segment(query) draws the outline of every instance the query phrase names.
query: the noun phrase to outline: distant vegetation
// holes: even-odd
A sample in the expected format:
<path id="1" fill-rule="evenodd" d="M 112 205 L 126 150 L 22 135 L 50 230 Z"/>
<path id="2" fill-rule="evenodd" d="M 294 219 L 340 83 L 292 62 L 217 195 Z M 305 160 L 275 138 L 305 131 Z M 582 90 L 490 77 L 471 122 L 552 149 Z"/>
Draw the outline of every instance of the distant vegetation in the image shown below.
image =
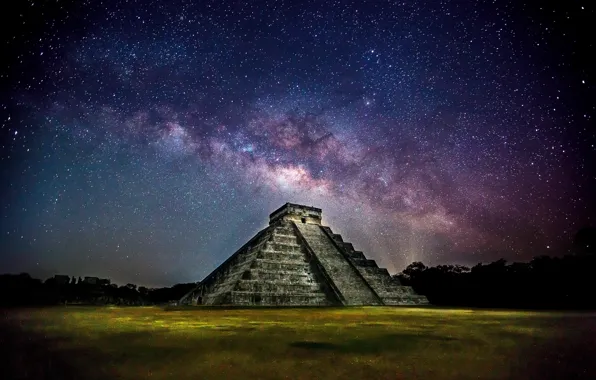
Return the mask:
<path id="1" fill-rule="evenodd" d="M 562 258 L 555 258 L 542 256 L 534 258 L 530 263 L 515 263 L 507 264 L 505 260 L 499 260 L 489 264 L 478 264 L 471 268 L 455 265 L 441 265 L 434 267 L 427 267 L 421 262 L 413 263 L 397 276 L 403 284 L 412 286 L 418 293 L 426 295 L 431 304 L 442 306 L 459 306 L 501 308 L 544 309 L 596 309 L 596 300 L 593 296 L 594 280 L 596 269 L 596 257 L 566 256 Z"/>
<path id="2" fill-rule="evenodd" d="M 130 284 L 119 286 L 115 284 L 111 284 L 109 280 L 101 280 L 94 283 L 85 281 L 80 278 L 61 276 L 52 277 L 43 282 L 38 279 L 32 278 L 27 272 L 18 275 L 0 274 L 0 306 L 37 306 L 63 304 L 112 305 L 133 306 L 153 305 L 164 304 L 180 298 L 196 285 L 192 283 L 188 284 L 179 284 L 169 287 L 151 289 Z"/>
<path id="3" fill-rule="evenodd" d="M 596 272 L 596 229 L 588 227 L 580 230 L 575 236 L 573 254 L 558 258 L 543 256 L 536 257 L 528 263 L 508 263 L 502 259 L 489 264 L 478 264 L 470 268 L 457 265 L 441 265 L 429 268 L 419 261 L 411 264 L 397 276 L 404 285 L 410 285 L 418 292 L 427 296 L 433 305 L 484 307 L 546 309 L 596 309 L 596 299 L 593 295 L 594 279 Z"/>

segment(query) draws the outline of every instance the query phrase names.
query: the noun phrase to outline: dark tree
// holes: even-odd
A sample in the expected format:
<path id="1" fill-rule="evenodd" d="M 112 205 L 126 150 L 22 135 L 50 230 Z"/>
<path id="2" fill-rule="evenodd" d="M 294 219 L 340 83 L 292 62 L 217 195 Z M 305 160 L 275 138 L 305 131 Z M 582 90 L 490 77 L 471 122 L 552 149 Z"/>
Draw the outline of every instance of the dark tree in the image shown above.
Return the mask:
<path id="1" fill-rule="evenodd" d="M 573 248 L 575 253 L 581 254 L 596 255 L 596 228 L 588 226 L 580 229 L 575 235 L 573 241 Z"/>

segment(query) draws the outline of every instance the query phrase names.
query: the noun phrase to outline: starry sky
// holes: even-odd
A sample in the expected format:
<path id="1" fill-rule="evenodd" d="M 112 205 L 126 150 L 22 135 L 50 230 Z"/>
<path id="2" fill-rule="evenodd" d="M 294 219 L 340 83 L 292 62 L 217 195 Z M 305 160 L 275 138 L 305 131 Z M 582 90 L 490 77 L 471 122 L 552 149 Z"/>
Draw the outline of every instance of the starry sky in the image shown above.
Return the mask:
<path id="1" fill-rule="evenodd" d="M 594 129 L 596 82 L 592 21 L 596 12 L 591 1 L 545 2 L 507 1 L 339 1 L 149 1 L 100 1 L 28 0 L 3 13 L 1 90 L 0 129 L 0 272 L 28 272 L 43 279 L 57 273 L 106 277 L 120 283 L 160 286 L 200 280 L 268 223 L 268 214 L 288 201 L 323 208 L 323 222 L 394 274 L 411 263 L 469 265 L 501 259 L 524 262 L 539 254 L 564 255 L 577 228 L 594 223 L 596 141 Z"/>

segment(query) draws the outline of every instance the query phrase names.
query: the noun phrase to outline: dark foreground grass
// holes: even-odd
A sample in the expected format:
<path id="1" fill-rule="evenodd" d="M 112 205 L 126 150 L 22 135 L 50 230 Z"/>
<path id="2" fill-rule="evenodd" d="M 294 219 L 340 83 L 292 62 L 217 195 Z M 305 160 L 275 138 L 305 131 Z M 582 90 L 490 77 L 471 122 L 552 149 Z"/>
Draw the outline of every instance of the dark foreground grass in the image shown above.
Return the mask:
<path id="1" fill-rule="evenodd" d="M 93 379 L 344 379 L 350 378 L 417 379 L 595 379 L 596 343 L 596 317 L 592 314 L 541 312 L 458 310 L 425 308 L 269 309 L 210 309 L 166 310 L 158 308 L 118 308 L 63 307 L 59 308 L 13 310 L 2 313 L 3 349 L 0 378 Z"/>

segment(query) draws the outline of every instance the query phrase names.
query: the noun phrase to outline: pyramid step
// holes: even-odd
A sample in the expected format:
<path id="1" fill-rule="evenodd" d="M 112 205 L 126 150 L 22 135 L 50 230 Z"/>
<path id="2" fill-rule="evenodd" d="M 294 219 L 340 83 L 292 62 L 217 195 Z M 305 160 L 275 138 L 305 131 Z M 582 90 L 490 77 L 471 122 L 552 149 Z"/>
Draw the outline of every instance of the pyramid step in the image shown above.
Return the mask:
<path id="1" fill-rule="evenodd" d="M 333 233 L 332 229 L 330 227 L 326 226 L 321 226 L 321 228 L 329 234 L 330 237 L 331 235 L 332 240 L 341 245 L 343 243 L 343 239 L 341 235 L 342 234 L 339 234 Z"/>
<path id="2" fill-rule="evenodd" d="M 267 240 L 264 240 L 264 241 L 251 247 L 247 250 L 247 253 L 250 254 L 260 251 L 267 242 Z"/>
<path id="3" fill-rule="evenodd" d="M 259 252 L 257 258 L 262 259 L 276 261 L 306 261 L 306 256 L 302 253 L 291 252 L 287 252 L 271 251 L 263 250 Z"/>
<path id="4" fill-rule="evenodd" d="M 296 235 L 293 233 L 288 234 L 286 233 L 281 233 L 274 231 L 271 236 L 285 237 L 289 237 L 296 238 Z"/>
<path id="5" fill-rule="evenodd" d="M 411 288 L 412 287 L 408 287 L 400 286 L 399 287 L 391 286 L 392 287 L 379 288 L 377 292 L 380 296 L 384 297 L 399 296 L 404 296 L 411 295 L 415 294 Z"/>
<path id="6" fill-rule="evenodd" d="M 280 272 L 277 270 L 269 270 L 257 267 L 258 268 L 250 268 L 252 269 L 248 270 L 256 276 L 258 276 L 263 277 L 267 275 L 280 274 L 290 274 L 300 276 L 310 276 L 309 274 L 301 273 L 303 272 L 296 273 L 284 272 Z"/>
<path id="7" fill-rule="evenodd" d="M 348 255 L 351 259 L 358 260 L 366 260 L 366 258 L 363 253 L 364 252 L 358 251 L 351 251 L 353 252 L 349 252 Z"/>
<path id="8" fill-rule="evenodd" d="M 211 283 L 205 284 L 205 286 L 214 287 L 220 286 L 230 281 L 235 281 L 233 280 L 239 278 L 243 273 L 250 268 L 250 265 L 246 264 L 248 265 L 243 265 L 234 269 L 234 271 L 223 274 L 219 277 L 215 278 Z"/>
<path id="9" fill-rule="evenodd" d="M 378 268 L 378 267 L 375 260 L 367 259 L 352 259 L 353 263 L 357 266 L 367 268 Z"/>
<path id="10" fill-rule="evenodd" d="M 274 234 L 287 235 L 294 235 L 294 230 L 290 227 L 276 227 L 273 231 Z"/>
<path id="11" fill-rule="evenodd" d="M 259 279 L 267 281 L 281 281 L 296 282 L 305 281 L 312 278 L 311 274 L 302 271 L 296 272 L 287 272 L 274 270 L 250 269 L 249 274 L 242 278 L 251 279 Z"/>
<path id="12" fill-rule="evenodd" d="M 224 286 L 230 282 L 234 282 L 241 277 L 243 273 L 249 269 L 251 265 L 254 260 L 248 260 L 240 264 L 232 266 L 223 270 L 210 281 L 208 283 L 202 284 L 210 289 L 215 289 L 219 287 Z"/>
<path id="13" fill-rule="evenodd" d="M 244 253 L 240 254 L 237 258 L 236 263 L 243 263 L 249 261 L 250 261 L 255 258 L 258 252 L 258 250 L 254 250 L 256 251 L 251 251 Z"/>
<path id="14" fill-rule="evenodd" d="M 294 242 L 295 243 L 291 243 L 271 242 L 271 241 L 266 244 L 264 249 L 267 250 L 271 251 L 290 252 L 302 252 L 302 247 L 298 244 Z"/>
<path id="15" fill-rule="evenodd" d="M 414 303 L 408 298 L 401 297 L 397 296 L 398 297 L 382 297 L 383 303 L 386 305 L 400 306 L 403 305 L 410 305 Z"/>
<path id="16" fill-rule="evenodd" d="M 241 280 L 234 286 L 234 291 L 266 292 L 275 293 L 303 293 L 320 292 L 321 290 L 319 285 L 315 283 L 303 283 L 275 282 L 267 281 L 245 280 Z"/>
<path id="17" fill-rule="evenodd" d="M 269 234 L 264 234 L 264 235 L 254 242 L 253 245 L 258 245 L 263 243 L 269 239 Z"/>
<path id="18" fill-rule="evenodd" d="M 257 268 L 271 270 L 264 267 L 263 265 L 278 264 L 282 264 L 292 266 L 304 267 L 308 267 L 308 263 L 304 256 L 300 256 L 300 259 L 294 259 L 287 257 L 282 260 L 275 260 L 264 258 L 256 258 L 252 263 L 251 268 Z M 275 269 L 279 269 L 278 267 L 274 267 Z"/>
<path id="19" fill-rule="evenodd" d="M 389 273 L 386 268 L 381 268 L 377 266 L 371 267 L 364 267 L 364 266 L 359 268 L 359 269 L 363 275 L 367 276 L 374 277 L 387 282 L 391 282 L 391 277 Z"/>
<path id="20" fill-rule="evenodd" d="M 227 284 L 223 286 L 218 286 L 212 289 L 208 292 L 209 296 L 216 297 L 221 294 L 232 291 L 235 287 L 235 283 L 230 283 L 232 284 Z"/>
<path id="21" fill-rule="evenodd" d="M 229 269 L 229 268 L 237 265 L 252 259 L 255 256 L 256 252 L 252 252 L 249 250 L 246 251 L 242 252 L 226 263 L 225 267 L 220 267 L 219 266 L 218 271 L 224 271 Z"/>
<path id="22" fill-rule="evenodd" d="M 306 276 L 306 277 L 303 276 L 296 279 L 298 280 L 292 282 L 283 280 L 275 280 L 253 279 L 248 279 L 250 280 L 245 279 L 239 280 L 247 283 L 256 283 L 267 284 L 272 286 L 293 285 L 309 285 L 307 286 L 317 285 L 316 281 L 315 281 L 310 277 Z"/>
<path id="23" fill-rule="evenodd" d="M 295 235 L 291 235 L 273 234 L 270 241 L 276 243 L 289 244 L 298 245 L 298 240 L 296 236 Z"/>
<path id="24" fill-rule="evenodd" d="M 419 295 L 407 295 L 400 297 L 389 297 L 383 298 L 384 305 L 397 305 L 401 306 L 408 305 L 428 305 L 428 300 L 425 296 Z"/>
<path id="25" fill-rule="evenodd" d="M 352 244 L 353 243 L 348 243 L 345 242 L 341 243 L 341 245 L 345 251 L 346 250 L 348 253 L 352 252 L 356 251 L 355 250 Z"/>
<path id="26" fill-rule="evenodd" d="M 395 279 L 390 276 L 389 272 L 385 268 L 373 267 L 357 266 L 357 268 L 362 275 L 373 289 L 381 298 L 394 297 L 394 296 L 401 297 L 412 294 L 413 290 L 404 287 Z"/>
<path id="27" fill-rule="evenodd" d="M 411 286 L 401 286 L 402 289 L 404 293 L 412 295 L 416 295 L 416 294 Z"/>
<path id="28" fill-rule="evenodd" d="M 299 272 L 308 273 L 309 271 L 309 263 L 302 261 L 281 261 L 261 259 L 257 258 L 254 261 L 250 269 L 261 269 L 275 271 Z"/>
<path id="29" fill-rule="evenodd" d="M 402 296 L 403 295 L 411 294 L 412 293 L 408 293 L 408 291 L 399 287 L 393 287 L 389 288 L 384 288 L 378 289 L 377 294 L 382 297 Z"/>
<path id="30" fill-rule="evenodd" d="M 231 303 L 239 305 L 299 305 L 322 306 L 330 304 L 326 297 L 323 293 L 292 293 L 282 294 L 273 292 L 269 293 L 261 292 L 254 292 L 232 291 L 230 295 Z"/>

